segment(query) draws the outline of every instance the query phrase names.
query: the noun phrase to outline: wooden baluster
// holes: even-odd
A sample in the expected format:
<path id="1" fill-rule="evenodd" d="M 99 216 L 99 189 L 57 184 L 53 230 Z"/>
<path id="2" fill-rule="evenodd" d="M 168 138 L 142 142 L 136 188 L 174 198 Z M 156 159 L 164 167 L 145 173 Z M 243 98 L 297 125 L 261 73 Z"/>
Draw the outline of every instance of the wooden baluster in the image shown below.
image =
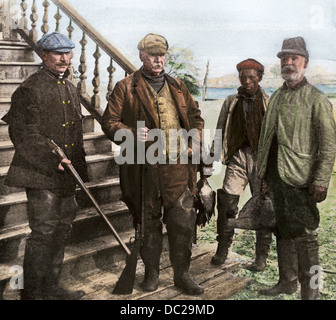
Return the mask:
<path id="1" fill-rule="evenodd" d="M 68 35 L 69 39 L 72 39 L 72 32 L 74 31 L 74 27 L 72 25 L 72 20 L 70 17 L 69 25 L 66 30 L 68 31 Z"/>
<path id="2" fill-rule="evenodd" d="M 67 27 L 68 35 L 68 36 L 71 41 L 72 35 L 72 31 L 73 33 L 74 29 L 72 25 L 72 21 L 70 17 L 69 26 Z M 69 76 L 70 80 L 74 80 L 74 68 L 71 61 L 70 62 L 69 68 L 70 74 Z"/>
<path id="3" fill-rule="evenodd" d="M 85 94 L 86 92 L 86 82 L 87 76 L 85 75 L 86 69 L 86 60 L 85 47 L 87 43 L 86 36 L 85 32 L 83 32 L 83 36 L 80 42 L 81 46 L 82 46 L 80 60 L 80 64 L 78 68 L 78 69 L 80 73 L 80 80 L 78 84 L 78 88 L 81 94 Z"/>
<path id="4" fill-rule="evenodd" d="M 36 42 L 38 37 L 38 33 L 36 27 L 36 23 L 38 19 L 38 15 L 36 13 L 37 11 L 36 2 L 37 1 L 33 0 L 32 8 L 32 12 L 30 16 L 30 20 L 32 21 L 32 25 L 31 23 L 32 28 L 29 33 L 30 38 L 35 42 Z"/>
<path id="5" fill-rule="evenodd" d="M 43 33 L 44 36 L 47 32 L 48 34 L 49 29 L 48 22 L 48 8 L 50 4 L 49 3 L 47 0 L 45 0 L 43 3 L 44 8 L 43 23 L 41 27 L 41 30 Z"/>
<path id="6" fill-rule="evenodd" d="M 114 68 L 113 65 L 113 60 L 111 57 L 110 62 L 110 64 L 107 70 L 109 74 L 109 80 L 107 88 L 106 100 L 109 100 L 109 97 L 113 90 L 113 79 L 114 73 L 116 70 L 115 66 Z"/>
<path id="7" fill-rule="evenodd" d="M 21 29 L 23 29 L 27 34 L 28 32 L 28 21 L 26 17 L 27 3 L 26 4 L 25 0 L 22 0 L 20 5 L 21 7 L 21 17 L 20 22 L 19 24 Z"/>
<path id="8" fill-rule="evenodd" d="M 62 17 L 60 13 L 60 11 L 58 7 L 57 6 L 57 11 L 54 17 L 56 21 L 56 25 L 55 30 L 57 32 L 59 32 L 59 23 Z"/>
<path id="9" fill-rule="evenodd" d="M 96 109 L 99 109 L 100 107 L 99 87 L 100 86 L 99 67 L 99 59 L 101 56 L 100 52 L 99 47 L 100 46 L 96 45 L 96 50 L 94 54 L 93 55 L 95 59 L 94 77 L 92 81 L 93 87 L 94 87 L 93 91 L 93 95 L 91 101 L 92 106 Z"/>

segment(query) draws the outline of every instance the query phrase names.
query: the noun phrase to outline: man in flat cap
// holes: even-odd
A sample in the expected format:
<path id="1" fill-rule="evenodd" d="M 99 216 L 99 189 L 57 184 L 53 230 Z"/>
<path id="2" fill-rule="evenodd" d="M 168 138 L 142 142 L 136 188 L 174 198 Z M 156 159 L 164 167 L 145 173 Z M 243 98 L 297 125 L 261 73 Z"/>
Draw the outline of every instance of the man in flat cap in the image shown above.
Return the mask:
<path id="1" fill-rule="evenodd" d="M 301 299 L 308 300 L 315 300 L 318 296 L 320 277 L 322 270 L 319 266 L 317 237 L 320 215 L 316 204 L 325 201 L 335 159 L 336 147 L 336 132 L 331 103 L 327 99 L 325 95 L 310 84 L 305 77 L 305 70 L 308 64 L 309 57 L 303 37 L 296 37 L 283 40 L 282 50 L 277 54 L 280 59 L 281 73 L 285 83 L 272 96 L 264 120 L 260 136 L 258 158 L 258 176 L 263 180 L 264 192 L 268 192 L 274 208 L 276 220 L 276 233 L 279 275 L 279 281 L 275 286 L 259 291 L 266 295 L 291 294 L 297 291 L 299 279 L 301 286 Z"/>
<path id="2" fill-rule="evenodd" d="M 220 160 L 226 166 L 226 170 L 222 188 L 217 190 L 217 207 L 218 211 L 217 224 L 217 238 L 218 244 L 216 252 L 211 261 L 212 265 L 222 265 L 226 260 L 234 235 L 234 230 L 228 226 L 227 220 L 236 218 L 238 213 L 238 205 L 240 196 L 249 183 L 252 196 L 260 194 L 260 182 L 257 176 L 256 168 L 259 136 L 262 122 L 268 101 L 268 98 L 264 91 L 259 85 L 264 73 L 264 67 L 257 61 L 253 59 L 248 59 L 241 62 L 236 66 L 239 73 L 240 86 L 237 93 L 226 98 L 220 112 L 217 124 L 217 129 L 222 131 L 222 140 L 213 143 L 220 143 L 222 147 L 222 156 Z M 256 250 L 255 261 L 248 268 L 254 271 L 261 271 L 265 269 L 271 241 L 272 241 L 272 233 L 261 230 L 256 232 Z"/>
<path id="3" fill-rule="evenodd" d="M 28 202 L 28 217 L 31 233 L 26 242 L 24 261 L 24 287 L 21 298 L 27 300 L 42 300 L 77 299 L 83 295 L 84 291 L 69 291 L 60 287 L 58 283 L 61 273 L 64 257 L 64 249 L 77 209 L 75 194 L 76 182 L 70 173 L 62 167 L 64 163 L 72 163 L 83 179 L 87 181 L 87 174 L 83 141 L 81 108 L 78 94 L 76 88 L 67 78 L 69 74 L 68 68 L 74 45 L 67 37 L 59 33 L 54 32 L 43 36 L 37 43 L 43 63 L 40 69 L 21 84 L 13 94 L 11 100 L 11 108 L 3 120 L 9 124 L 9 133 L 15 148 L 15 153 L 5 183 L 10 186 L 25 188 Z M 64 150 L 69 160 L 62 160 L 47 147 L 46 143 L 48 139 L 53 140 Z"/>
<path id="4" fill-rule="evenodd" d="M 162 150 L 158 149 L 164 162 L 149 161 L 147 153 L 146 159 L 140 156 L 139 148 L 135 150 L 135 164 L 127 163 L 120 166 L 120 176 L 123 199 L 134 216 L 134 227 L 138 228 L 140 222 L 144 228 L 143 246 L 140 251 L 145 267 L 145 274 L 142 289 L 146 291 L 155 291 L 158 287 L 160 257 L 162 249 L 162 220 L 166 225 L 170 251 L 170 257 L 174 272 L 174 284 L 186 293 L 193 295 L 202 293 L 204 289 L 192 280 L 189 270 L 192 244 L 195 227 L 196 215 L 194 204 L 194 199 L 196 192 L 196 184 L 197 164 L 192 163 L 192 153 L 199 153 L 200 141 L 194 143 L 180 138 L 180 147 L 185 142 L 186 148 L 187 162 L 181 162 L 181 151 L 172 155 L 170 145 L 166 144 Z M 134 140 L 144 144 L 148 152 L 153 144 L 150 133 L 159 129 L 166 137 L 170 137 L 172 131 L 178 131 L 182 129 L 196 133 L 195 138 L 200 140 L 204 122 L 197 104 L 192 97 L 183 82 L 166 74 L 164 68 L 168 45 L 167 41 L 163 36 L 151 33 L 145 36 L 138 45 L 140 59 L 143 64 L 139 70 L 117 83 L 109 99 L 102 121 L 102 128 L 106 135 L 117 144 L 122 144 L 116 137 L 121 128 L 127 130 L 135 135 Z M 141 213 L 142 201 L 144 201 L 144 218 L 141 222 Z"/>

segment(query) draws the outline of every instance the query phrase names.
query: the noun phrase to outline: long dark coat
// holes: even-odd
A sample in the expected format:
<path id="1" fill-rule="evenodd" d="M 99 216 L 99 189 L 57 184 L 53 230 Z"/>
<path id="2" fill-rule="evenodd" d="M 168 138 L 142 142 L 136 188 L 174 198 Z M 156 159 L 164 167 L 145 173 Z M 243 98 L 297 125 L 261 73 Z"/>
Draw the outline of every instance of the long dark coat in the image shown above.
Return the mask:
<path id="1" fill-rule="evenodd" d="M 132 131 L 134 135 L 134 141 L 136 142 L 137 121 L 145 121 L 145 126 L 151 129 L 160 128 L 158 114 L 153 100 L 140 70 L 139 70 L 117 83 L 109 99 L 108 104 L 103 116 L 102 128 L 106 135 L 117 144 L 121 144 L 121 141 L 115 141 L 115 133 L 120 129 L 128 129 Z M 179 80 L 166 75 L 165 76 L 179 116 L 181 127 L 189 131 L 192 129 L 197 129 L 199 134 L 199 148 L 201 143 L 202 131 L 204 124 L 198 104 L 192 97 L 185 85 Z M 173 164 L 167 166 L 160 174 L 160 182 L 164 181 L 164 185 L 160 191 L 162 198 L 169 198 L 169 202 L 175 202 L 184 191 L 187 186 L 195 196 L 196 190 L 196 185 L 197 165 L 189 163 L 187 170 L 185 175 L 181 175 L 181 171 Z M 131 210 L 139 211 L 141 202 L 141 172 L 140 165 L 134 164 L 122 164 L 120 168 L 121 190 L 122 188 L 123 198 Z M 149 176 L 144 184 L 153 184 L 153 177 Z M 195 148 L 193 152 L 199 152 Z"/>
<path id="2" fill-rule="evenodd" d="M 60 162 L 59 157 L 48 148 L 45 143 L 46 139 L 52 139 L 62 148 L 84 181 L 88 180 L 83 143 L 82 118 L 79 97 L 75 86 L 67 79 L 60 80 L 43 66 L 19 86 L 12 96 L 10 109 L 3 119 L 8 123 L 10 136 L 15 148 L 15 153 L 5 182 L 8 186 L 43 189 L 61 189 L 65 188 L 74 189 L 75 181 L 69 172 L 60 172 L 57 167 Z"/>

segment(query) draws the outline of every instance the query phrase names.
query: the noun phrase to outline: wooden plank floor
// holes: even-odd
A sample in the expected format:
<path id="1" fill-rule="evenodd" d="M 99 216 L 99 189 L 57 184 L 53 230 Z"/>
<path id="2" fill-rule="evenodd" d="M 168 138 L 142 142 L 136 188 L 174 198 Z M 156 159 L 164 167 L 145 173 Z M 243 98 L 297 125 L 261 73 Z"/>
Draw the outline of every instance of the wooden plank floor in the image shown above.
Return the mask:
<path id="1" fill-rule="evenodd" d="M 86 295 L 82 297 L 82 300 L 179 300 L 224 300 L 246 287 L 251 280 L 233 275 L 232 271 L 239 267 L 241 261 L 238 256 L 234 256 L 230 255 L 225 264 L 219 267 L 213 266 L 210 263 L 214 250 L 213 246 L 194 246 L 190 272 L 195 280 L 203 286 L 205 290 L 203 294 L 195 296 L 187 295 L 181 292 L 173 283 L 173 271 L 169 259 L 169 255 L 168 251 L 163 252 L 161 260 L 159 287 L 155 292 L 145 292 L 141 290 L 140 284 L 143 279 L 144 267 L 141 258 L 138 262 L 137 267 L 136 278 L 132 294 L 126 295 L 116 295 L 112 293 L 115 285 L 124 267 L 124 262 L 102 269 L 93 269 L 90 273 L 83 275 L 75 275 L 70 279 L 63 280 L 62 286 L 74 290 L 81 289 L 85 291 Z M 17 292 L 10 291 L 10 289 L 5 291 L 4 300 L 15 300 L 19 299 Z"/>

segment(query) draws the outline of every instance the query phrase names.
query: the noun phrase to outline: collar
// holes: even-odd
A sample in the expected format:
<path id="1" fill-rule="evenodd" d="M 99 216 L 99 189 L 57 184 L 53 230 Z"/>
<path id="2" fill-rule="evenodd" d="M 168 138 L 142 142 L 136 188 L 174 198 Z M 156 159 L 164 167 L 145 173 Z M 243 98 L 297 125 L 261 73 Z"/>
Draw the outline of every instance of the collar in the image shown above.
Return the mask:
<path id="1" fill-rule="evenodd" d="M 260 91 L 261 93 L 261 89 L 259 85 L 258 88 L 254 95 L 251 96 L 246 93 L 245 89 L 242 86 L 237 89 L 238 92 L 237 95 L 238 98 L 241 98 L 245 100 L 250 100 L 254 101 L 256 97 L 259 93 Z"/>
<path id="2" fill-rule="evenodd" d="M 57 79 L 58 80 L 62 80 L 68 78 L 68 77 L 70 74 L 70 72 L 68 68 L 63 75 L 58 74 L 53 72 L 49 69 L 42 63 L 42 65 L 41 69 L 43 70 L 49 75 Z"/>
<path id="3" fill-rule="evenodd" d="M 308 84 L 308 82 L 305 76 L 302 80 L 293 87 L 291 88 L 290 89 L 285 81 L 283 85 L 282 87 L 282 90 L 298 90 L 304 86 Z"/>

